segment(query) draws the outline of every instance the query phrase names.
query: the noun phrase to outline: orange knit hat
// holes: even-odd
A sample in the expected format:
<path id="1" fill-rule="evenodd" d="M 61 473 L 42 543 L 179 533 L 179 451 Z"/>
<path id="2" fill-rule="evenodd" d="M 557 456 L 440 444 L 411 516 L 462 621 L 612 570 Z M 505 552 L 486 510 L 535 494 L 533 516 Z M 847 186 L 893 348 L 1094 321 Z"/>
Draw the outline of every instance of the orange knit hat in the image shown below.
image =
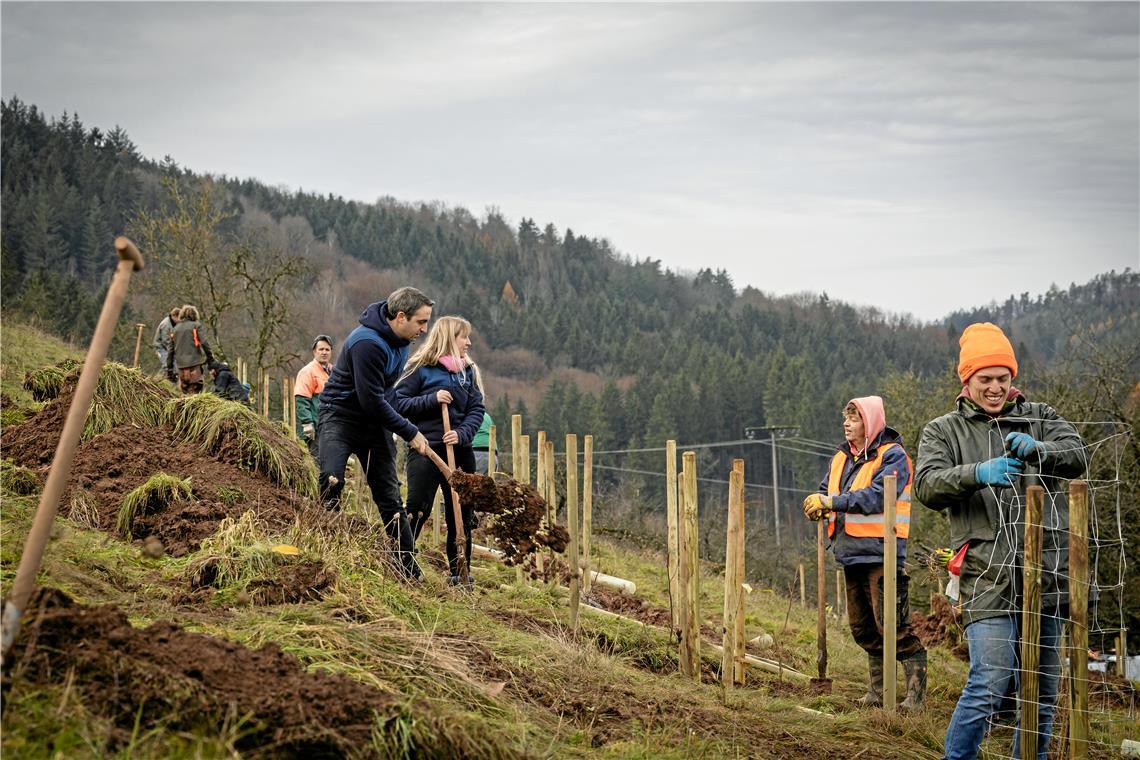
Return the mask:
<path id="1" fill-rule="evenodd" d="M 958 367 L 959 378 L 965 384 L 975 372 L 986 367 L 1001 366 L 1009 368 L 1013 377 L 1016 377 L 1018 368 L 1012 345 L 1001 329 L 993 323 L 973 323 L 966 327 L 960 338 L 960 357 Z"/>

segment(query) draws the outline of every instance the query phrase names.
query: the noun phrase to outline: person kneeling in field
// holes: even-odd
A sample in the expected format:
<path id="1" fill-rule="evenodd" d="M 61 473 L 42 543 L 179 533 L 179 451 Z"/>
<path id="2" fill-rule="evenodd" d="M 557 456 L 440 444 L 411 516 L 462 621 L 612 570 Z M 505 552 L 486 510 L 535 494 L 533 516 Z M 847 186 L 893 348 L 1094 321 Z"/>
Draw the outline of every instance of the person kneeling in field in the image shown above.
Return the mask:
<path id="1" fill-rule="evenodd" d="M 868 653 L 870 690 L 860 701 L 861 705 L 878 707 L 883 704 L 884 663 L 883 658 L 884 491 L 883 478 L 888 474 L 897 476 L 896 529 L 898 553 L 896 609 L 897 632 L 896 659 L 904 664 L 907 692 L 899 709 L 916 711 L 923 706 L 927 677 L 926 649 L 909 627 L 908 577 L 904 568 L 910 521 L 911 464 L 898 433 L 887 426 L 883 402 L 879 395 L 853 399 L 845 406 L 843 426 L 845 439 L 834 456 L 818 492 L 804 499 L 804 515 L 813 520 L 825 519 L 835 559 L 844 569 L 849 622 L 855 642 Z"/>

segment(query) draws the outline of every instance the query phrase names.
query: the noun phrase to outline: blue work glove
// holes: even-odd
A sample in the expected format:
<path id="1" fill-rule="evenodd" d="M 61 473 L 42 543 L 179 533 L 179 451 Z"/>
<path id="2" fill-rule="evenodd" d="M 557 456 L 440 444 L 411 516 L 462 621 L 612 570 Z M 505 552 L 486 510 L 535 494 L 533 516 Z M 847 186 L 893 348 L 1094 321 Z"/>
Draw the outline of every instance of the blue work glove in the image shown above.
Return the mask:
<path id="1" fill-rule="evenodd" d="M 1031 436 L 1025 433 L 1014 432 L 1008 434 L 1005 438 L 1006 449 L 1014 456 L 1023 461 L 1028 461 L 1030 456 L 1038 450 L 1039 445 Z"/>
<path id="2" fill-rule="evenodd" d="M 996 457 L 976 465 L 975 477 L 979 484 L 1001 487 L 1014 487 L 1013 478 L 1021 475 L 1024 464 L 1021 460 L 1008 457 Z"/>

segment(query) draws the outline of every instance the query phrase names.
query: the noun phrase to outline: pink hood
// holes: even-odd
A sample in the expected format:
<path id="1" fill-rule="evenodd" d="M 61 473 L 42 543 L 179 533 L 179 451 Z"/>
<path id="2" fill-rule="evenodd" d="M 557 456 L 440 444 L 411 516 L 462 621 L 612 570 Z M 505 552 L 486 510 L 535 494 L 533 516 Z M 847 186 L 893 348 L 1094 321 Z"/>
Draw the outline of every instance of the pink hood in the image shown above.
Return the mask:
<path id="1" fill-rule="evenodd" d="M 865 442 L 858 448 L 851 444 L 852 453 L 857 455 L 866 450 L 871 442 L 875 440 L 886 427 L 885 408 L 881 396 L 869 396 L 851 399 L 850 403 L 855 405 L 859 411 L 865 426 Z"/>

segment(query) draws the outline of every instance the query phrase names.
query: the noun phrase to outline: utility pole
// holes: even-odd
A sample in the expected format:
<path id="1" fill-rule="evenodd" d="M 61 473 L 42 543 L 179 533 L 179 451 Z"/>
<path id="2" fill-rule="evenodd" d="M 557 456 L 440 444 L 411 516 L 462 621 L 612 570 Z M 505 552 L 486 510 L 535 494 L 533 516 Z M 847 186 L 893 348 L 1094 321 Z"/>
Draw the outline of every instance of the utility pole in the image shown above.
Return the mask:
<path id="1" fill-rule="evenodd" d="M 744 431 L 745 438 L 749 440 L 759 440 L 763 438 L 760 431 L 767 431 L 771 442 L 772 470 L 773 486 L 772 484 L 774 527 L 775 541 L 778 549 L 781 545 L 781 540 L 778 489 L 778 438 L 793 437 L 800 435 L 798 426 L 775 425 L 765 426 L 746 427 Z"/>

